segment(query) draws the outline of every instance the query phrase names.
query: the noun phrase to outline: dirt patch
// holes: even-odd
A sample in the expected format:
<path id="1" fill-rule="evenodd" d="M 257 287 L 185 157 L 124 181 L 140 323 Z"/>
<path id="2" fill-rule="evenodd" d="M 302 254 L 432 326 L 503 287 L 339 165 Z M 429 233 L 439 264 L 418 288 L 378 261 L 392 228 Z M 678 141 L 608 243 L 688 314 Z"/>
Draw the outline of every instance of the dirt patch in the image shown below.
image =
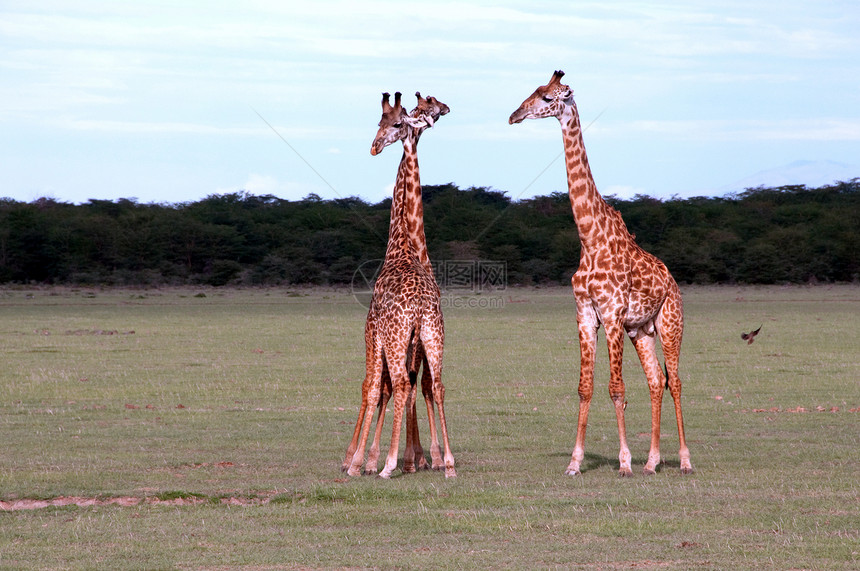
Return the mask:
<path id="1" fill-rule="evenodd" d="M 125 506 L 131 506 L 139 504 L 143 498 L 121 497 L 107 499 L 97 498 L 75 497 L 57 497 L 49 499 L 25 499 L 6 501 L 0 500 L 0 510 L 5 511 L 14 511 L 40 509 L 48 507 L 61 507 L 71 505 L 76 505 L 81 507 L 85 507 L 114 504 Z"/>
<path id="2" fill-rule="evenodd" d="M 138 497 L 134 496 L 102 497 L 62 496 L 45 499 L 30 499 L 0 500 L 0 511 L 17 511 L 42 509 L 50 507 L 62 507 L 74 505 L 80 507 L 109 506 L 133 507 L 142 505 L 187 506 L 209 503 L 237 506 L 264 505 L 270 502 L 274 494 L 270 495 L 211 497 L 192 495 L 184 495 L 180 497 L 166 497 L 152 496 Z"/>
<path id="3" fill-rule="evenodd" d="M 113 329 L 78 329 L 76 330 L 67 330 L 63 333 L 66 335 L 78 336 L 89 335 L 135 335 L 135 330 L 121 331 Z M 45 336 L 51 336 L 51 331 L 47 329 L 35 329 L 34 333 Z"/>
<path id="4" fill-rule="evenodd" d="M 131 331 L 106 330 L 96 329 L 92 330 L 88 329 L 80 329 L 78 330 L 68 330 L 64 333 L 67 335 L 74 335 L 78 336 L 83 335 L 134 335 L 135 331 L 131 330 Z M 49 334 L 49 332 L 45 332 L 44 334 Z"/>
<path id="5" fill-rule="evenodd" d="M 749 412 L 758 413 L 800 413 L 821 412 L 838 413 L 844 410 L 838 406 L 831 406 L 827 407 L 819 405 L 814 408 L 807 408 L 802 406 L 782 408 L 778 407 L 743 409 L 739 412 L 745 413 Z M 860 407 L 845 408 L 844 411 L 851 413 L 855 413 L 860 412 Z"/>

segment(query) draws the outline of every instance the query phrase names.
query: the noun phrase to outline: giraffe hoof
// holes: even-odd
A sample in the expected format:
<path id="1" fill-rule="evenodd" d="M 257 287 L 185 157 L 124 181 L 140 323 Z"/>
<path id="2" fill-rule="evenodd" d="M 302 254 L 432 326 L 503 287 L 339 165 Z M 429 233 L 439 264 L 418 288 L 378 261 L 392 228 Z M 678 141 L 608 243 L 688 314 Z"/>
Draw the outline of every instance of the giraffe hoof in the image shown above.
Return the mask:
<path id="1" fill-rule="evenodd" d="M 363 472 L 364 475 L 367 476 L 371 476 L 376 474 L 378 472 L 374 469 L 372 469 L 366 468 Z"/>
<path id="2" fill-rule="evenodd" d="M 694 473 L 692 466 L 684 466 L 682 467 L 681 468 L 681 474 L 684 475 L 689 475 Z"/>
<path id="3" fill-rule="evenodd" d="M 348 467 L 347 473 L 349 476 L 356 477 L 361 475 L 361 471 L 357 468 L 350 467 L 349 469 Z"/>
<path id="4" fill-rule="evenodd" d="M 652 476 L 656 474 L 656 470 L 651 468 L 645 467 L 643 470 L 643 474 L 646 476 Z"/>
<path id="5" fill-rule="evenodd" d="M 446 468 L 445 471 L 445 475 L 446 479 L 452 478 L 456 478 L 457 476 L 455 469 L 453 467 L 451 468 Z"/>
<path id="6" fill-rule="evenodd" d="M 580 476 L 581 472 L 577 469 L 568 469 L 565 471 L 565 475 L 571 476 L 573 477 Z"/>
<path id="7" fill-rule="evenodd" d="M 402 468 L 402 472 L 405 473 L 416 473 L 416 469 L 414 465 L 410 465 L 412 466 L 405 466 Z"/>
<path id="8" fill-rule="evenodd" d="M 624 478 L 632 477 L 633 473 L 631 469 L 627 468 L 625 469 L 620 469 L 619 472 L 619 477 Z"/>

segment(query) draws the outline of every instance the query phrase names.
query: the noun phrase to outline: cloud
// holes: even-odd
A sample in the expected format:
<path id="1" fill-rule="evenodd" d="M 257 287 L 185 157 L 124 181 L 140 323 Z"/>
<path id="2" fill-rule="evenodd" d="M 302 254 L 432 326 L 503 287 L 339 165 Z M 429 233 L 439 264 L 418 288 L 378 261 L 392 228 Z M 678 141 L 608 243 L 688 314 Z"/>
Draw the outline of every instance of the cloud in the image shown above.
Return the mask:
<path id="1" fill-rule="evenodd" d="M 53 125 L 66 130 L 100 132 L 119 134 L 149 134 L 204 135 L 258 137 L 270 138 L 275 136 L 269 126 L 261 122 L 259 126 L 222 126 L 199 123 L 146 121 L 128 121 L 96 119 L 95 120 L 62 118 L 52 122 Z M 330 138 L 335 133 L 332 129 L 297 127 L 283 127 L 275 126 L 277 133 L 286 139 Z M 332 148 L 328 152 L 334 154 L 340 153 L 340 149 Z"/>
<path id="2" fill-rule="evenodd" d="M 263 175 L 252 173 L 243 187 L 243 190 L 253 194 L 275 194 L 284 192 L 288 190 L 288 185 L 280 183 L 275 177 L 267 175 Z"/>
<path id="3" fill-rule="evenodd" d="M 132 121 L 98 120 L 65 119 L 56 122 L 57 126 L 69 130 L 132 134 L 180 134 L 203 135 L 227 135 L 258 136 L 266 134 L 269 130 L 265 126 L 259 127 L 220 127 L 211 125 L 176 122 L 154 122 Z"/>
<path id="4" fill-rule="evenodd" d="M 483 123 L 468 123 L 460 122 L 449 125 L 438 126 L 438 133 L 434 132 L 433 137 L 445 140 L 461 141 L 465 140 L 484 141 L 548 141 L 559 142 L 560 147 L 561 138 L 558 123 L 554 121 L 529 120 L 512 126 L 507 123 L 507 115 L 499 114 L 494 120 Z M 512 107 L 511 112 L 516 108 Z"/>
<path id="5" fill-rule="evenodd" d="M 761 124 L 751 126 L 749 131 L 751 138 L 757 138 L 761 140 L 772 140 L 822 142 L 827 141 L 860 142 L 860 120 L 856 119 L 844 118 L 846 119 L 821 119 L 805 120 L 801 122 L 795 121 L 761 122 Z"/>
<path id="6" fill-rule="evenodd" d="M 238 185 L 217 188 L 214 194 L 221 194 L 243 192 L 258 196 L 271 195 L 290 201 L 300 200 L 312 193 L 319 195 L 325 199 L 340 198 L 337 194 L 331 196 L 331 189 L 325 188 L 318 185 L 292 181 L 283 181 L 271 175 L 256 173 L 250 173 L 244 183 Z M 389 197 L 392 192 L 388 191 Z"/>
<path id="7" fill-rule="evenodd" d="M 860 141 L 860 120 L 852 118 L 833 119 L 821 118 L 813 118 L 800 121 L 795 119 L 787 120 L 648 120 L 614 124 L 610 126 L 601 126 L 599 133 L 603 136 L 617 137 L 631 134 L 652 136 L 656 134 L 684 140 L 711 141 L 801 141 L 813 142 L 834 141 L 856 142 Z"/>

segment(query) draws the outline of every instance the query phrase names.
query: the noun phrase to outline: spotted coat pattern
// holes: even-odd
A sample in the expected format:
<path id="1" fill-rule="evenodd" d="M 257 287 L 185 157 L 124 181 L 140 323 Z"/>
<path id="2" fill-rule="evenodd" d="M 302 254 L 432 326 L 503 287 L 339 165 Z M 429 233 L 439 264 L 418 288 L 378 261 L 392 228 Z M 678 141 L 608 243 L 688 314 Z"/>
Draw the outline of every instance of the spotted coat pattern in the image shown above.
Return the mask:
<path id="1" fill-rule="evenodd" d="M 624 412 L 627 404 L 622 373 L 622 359 L 625 333 L 633 342 L 648 381 L 652 412 L 651 445 L 644 473 L 653 474 L 660 463 L 660 418 L 664 388 L 668 386 L 674 402 L 680 446 L 680 466 L 683 473 L 692 473 L 689 451 L 686 444 L 681 406 L 681 381 L 677 372 L 683 328 L 683 307 L 679 288 L 663 262 L 637 245 L 618 212 L 603 200 L 594 183 L 584 145 L 580 120 L 570 87 L 560 82 L 563 72 L 556 71 L 548 84 L 538 87 L 510 117 L 509 124 L 519 123 L 525 119 L 556 117 L 560 122 L 563 136 L 570 201 L 581 244 L 580 264 L 572 279 L 576 303 L 581 359 L 579 390 L 580 404 L 575 447 L 566 474 L 580 474 L 584 457 L 584 442 L 589 408 L 592 397 L 597 331 L 602 324 L 607 338 L 610 366 L 609 394 L 615 408 L 620 444 L 620 475 L 632 475 L 630 451 L 627 444 Z M 665 375 L 657 357 L 656 340 L 659 336 L 665 362 Z"/>
<path id="2" fill-rule="evenodd" d="M 388 93 L 383 96 L 383 115 L 371 151 L 374 156 L 391 143 L 402 141 L 404 149 L 393 194 L 388 244 L 382 269 L 377 277 L 365 327 L 366 357 L 366 374 L 362 389 L 362 403 L 356 427 L 344 462 L 350 475 L 359 475 L 374 409 L 381 408 L 374 441 L 365 470 L 368 474 L 375 472 L 378 453 L 378 440 L 389 389 L 394 404 L 391 446 L 380 477 L 389 478 L 396 467 L 400 433 L 404 411 L 411 410 L 411 420 L 407 420 L 407 448 L 404 458 L 404 471 L 414 471 L 414 452 L 417 445 L 417 424 L 414 420 L 415 381 L 419 363 L 423 363 L 428 386 L 423 389 L 430 414 L 434 404 L 437 408 L 445 453 L 439 469 L 444 466 L 446 477 L 456 477 L 453 456 L 450 449 L 444 410 L 444 387 L 441 381 L 441 373 L 444 333 L 439 291 L 429 261 L 422 261 L 417 243 L 418 228 L 426 257 L 426 241 L 423 234 L 423 207 L 414 205 L 415 192 L 420 202 L 420 183 L 417 156 L 417 140 L 423 130 L 437 119 L 431 115 L 409 116 L 402 107 L 397 92 L 394 106 L 390 106 Z M 431 439 L 436 443 L 434 423 L 431 416 Z M 421 220 L 414 219 L 416 212 L 421 214 Z"/>

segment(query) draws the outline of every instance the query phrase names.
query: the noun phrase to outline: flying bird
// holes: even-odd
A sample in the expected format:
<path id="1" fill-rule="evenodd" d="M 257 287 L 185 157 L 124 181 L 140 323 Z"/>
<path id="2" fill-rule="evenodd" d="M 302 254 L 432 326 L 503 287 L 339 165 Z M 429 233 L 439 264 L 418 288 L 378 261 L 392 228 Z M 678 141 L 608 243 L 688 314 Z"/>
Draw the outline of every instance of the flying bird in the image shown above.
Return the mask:
<path id="1" fill-rule="evenodd" d="M 747 341 L 747 344 L 752 344 L 756 335 L 758 334 L 761 329 L 762 325 L 757 329 L 748 333 L 742 333 L 741 336 L 742 339 Z"/>

